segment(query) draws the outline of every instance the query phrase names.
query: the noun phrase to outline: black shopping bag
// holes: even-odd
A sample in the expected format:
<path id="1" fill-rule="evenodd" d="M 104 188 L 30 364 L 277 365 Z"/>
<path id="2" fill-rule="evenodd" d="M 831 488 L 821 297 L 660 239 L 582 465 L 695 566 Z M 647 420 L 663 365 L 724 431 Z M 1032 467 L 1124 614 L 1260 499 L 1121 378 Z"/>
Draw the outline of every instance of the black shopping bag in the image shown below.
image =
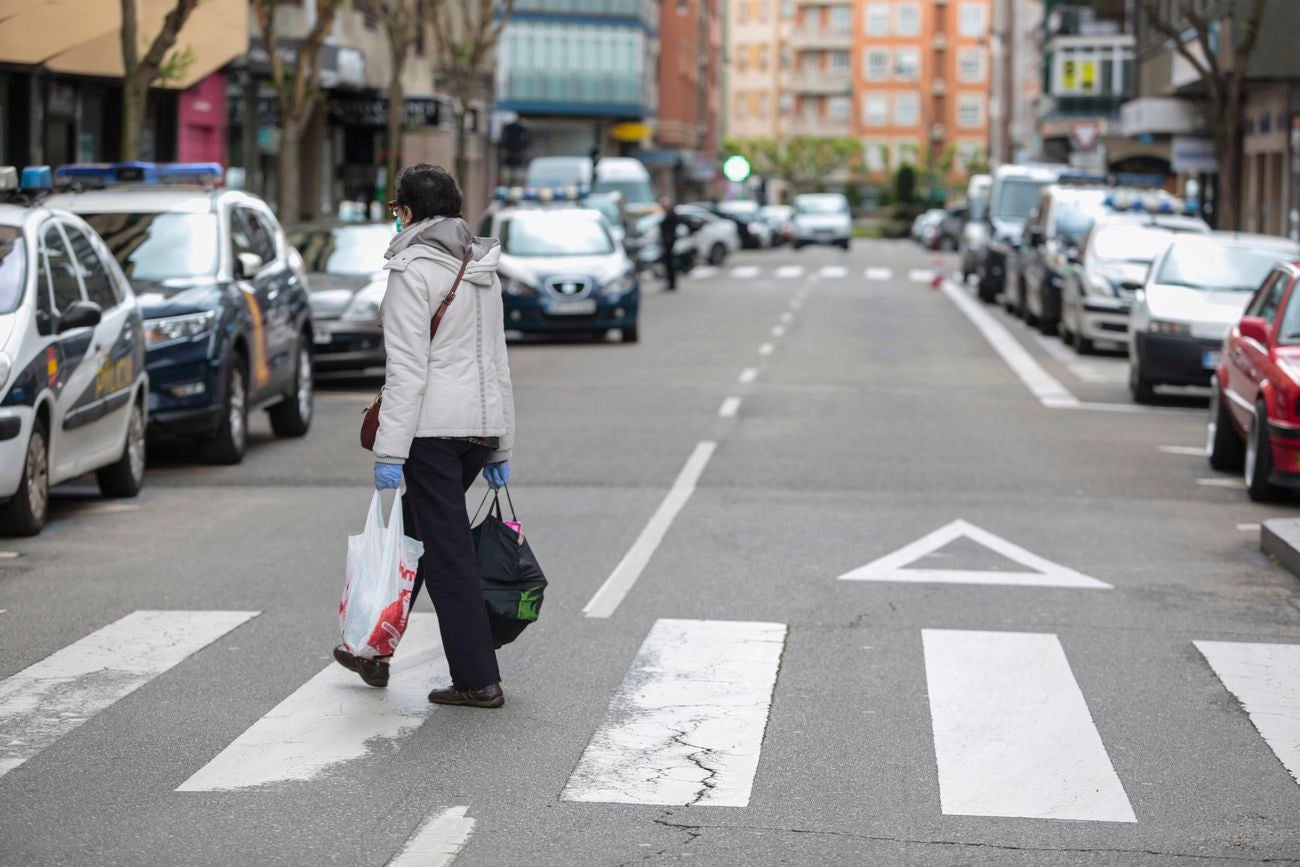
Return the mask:
<path id="1" fill-rule="evenodd" d="M 507 490 L 506 494 L 512 513 L 513 526 L 504 521 L 498 493 L 493 496 L 493 502 L 482 522 L 472 528 L 472 532 L 479 568 L 481 585 L 495 646 L 499 648 L 515 640 L 529 624 L 538 619 L 547 581 L 527 541 L 524 537 Z"/>

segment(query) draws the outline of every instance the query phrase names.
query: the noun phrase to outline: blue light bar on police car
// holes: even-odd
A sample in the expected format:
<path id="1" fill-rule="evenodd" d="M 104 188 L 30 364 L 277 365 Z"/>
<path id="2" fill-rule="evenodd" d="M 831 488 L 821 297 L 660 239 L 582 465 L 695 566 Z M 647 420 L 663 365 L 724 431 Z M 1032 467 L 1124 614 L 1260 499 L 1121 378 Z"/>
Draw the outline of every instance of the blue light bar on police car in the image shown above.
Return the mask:
<path id="1" fill-rule="evenodd" d="M 494 198 L 500 201 L 517 202 L 537 202 L 546 203 L 560 201 L 577 201 L 590 194 L 590 189 L 584 185 L 561 186 L 497 187 L 494 192 Z"/>
<path id="2" fill-rule="evenodd" d="M 111 186 L 117 184 L 159 184 L 163 183 L 218 184 L 222 181 L 223 170 L 220 164 L 211 162 L 169 163 L 160 164 L 142 161 L 114 163 L 76 163 L 60 166 L 55 172 L 55 177 L 62 185 Z"/>
<path id="3" fill-rule="evenodd" d="M 27 166 L 22 171 L 20 185 L 21 189 L 31 192 L 44 191 L 49 191 L 53 189 L 53 178 L 50 166 Z"/>

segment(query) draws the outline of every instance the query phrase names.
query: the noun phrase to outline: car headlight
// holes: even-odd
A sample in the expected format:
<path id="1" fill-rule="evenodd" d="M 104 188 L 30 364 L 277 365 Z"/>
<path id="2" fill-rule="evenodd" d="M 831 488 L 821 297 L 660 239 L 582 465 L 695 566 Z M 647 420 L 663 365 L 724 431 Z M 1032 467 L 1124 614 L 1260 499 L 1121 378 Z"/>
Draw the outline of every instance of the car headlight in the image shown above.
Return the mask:
<path id="1" fill-rule="evenodd" d="M 12 359 L 5 353 L 0 351 L 0 390 L 6 385 L 12 369 Z"/>
<path id="2" fill-rule="evenodd" d="M 358 293 L 349 304 L 341 318 L 350 321 L 377 321 L 379 317 L 381 302 L 374 298 L 362 296 Z"/>
<path id="3" fill-rule="evenodd" d="M 1149 321 L 1148 330 L 1152 333 L 1182 336 L 1189 336 L 1191 332 L 1189 324 L 1180 322 L 1153 319 Z"/>
<path id="4" fill-rule="evenodd" d="M 215 311 L 205 311 L 200 313 L 188 314 L 145 320 L 144 327 L 147 345 L 155 345 L 192 338 L 204 334 L 211 328 L 216 316 Z"/>
<path id="5" fill-rule="evenodd" d="M 502 289 L 504 294 L 517 297 L 531 295 L 535 293 L 534 287 L 528 283 L 510 278 L 507 278 L 502 281 Z"/>
<path id="6" fill-rule="evenodd" d="M 610 297 L 616 297 L 632 290 L 636 284 L 636 280 L 634 272 L 629 271 L 605 283 L 602 287 L 603 294 Z"/>
<path id="7" fill-rule="evenodd" d="M 1119 295 L 1113 282 L 1104 276 L 1096 274 L 1088 274 L 1085 282 L 1090 294 L 1112 297 Z"/>

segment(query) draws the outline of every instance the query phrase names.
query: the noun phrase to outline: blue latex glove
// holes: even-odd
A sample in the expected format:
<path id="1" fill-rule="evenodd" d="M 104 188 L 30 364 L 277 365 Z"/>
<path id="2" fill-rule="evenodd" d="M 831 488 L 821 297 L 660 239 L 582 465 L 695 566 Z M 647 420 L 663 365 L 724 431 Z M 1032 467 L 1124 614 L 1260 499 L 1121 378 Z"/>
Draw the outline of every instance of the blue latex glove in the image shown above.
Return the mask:
<path id="1" fill-rule="evenodd" d="M 503 461 L 486 465 L 483 471 L 483 476 L 493 490 L 495 490 L 507 485 L 510 478 L 510 467 L 508 461 Z"/>
<path id="2" fill-rule="evenodd" d="M 398 464 L 375 462 L 374 475 L 375 487 L 378 490 L 399 488 L 402 478 L 403 466 Z"/>

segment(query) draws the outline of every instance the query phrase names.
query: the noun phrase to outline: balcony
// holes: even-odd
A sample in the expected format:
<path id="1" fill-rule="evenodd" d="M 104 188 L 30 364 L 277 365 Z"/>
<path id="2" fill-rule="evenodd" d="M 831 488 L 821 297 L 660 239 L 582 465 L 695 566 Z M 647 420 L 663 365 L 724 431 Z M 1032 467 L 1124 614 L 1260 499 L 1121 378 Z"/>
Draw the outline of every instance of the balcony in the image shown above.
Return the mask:
<path id="1" fill-rule="evenodd" d="M 820 49 L 851 49 L 853 42 L 852 30 L 836 30 L 814 27 L 794 28 L 790 33 L 789 42 L 797 48 Z"/>
<path id="2" fill-rule="evenodd" d="M 1191 102 L 1183 99 L 1164 97 L 1145 97 L 1126 102 L 1121 109 L 1121 133 L 1130 137 L 1147 134 L 1185 134 L 1203 132 L 1206 127 L 1200 108 Z"/>
<path id="3" fill-rule="evenodd" d="M 787 90 L 804 93 L 837 95 L 850 93 L 852 86 L 851 70 L 805 70 L 803 71 L 790 71 L 785 74 L 784 83 Z"/>
<path id="4" fill-rule="evenodd" d="M 504 75 L 497 96 L 498 106 L 503 109 L 529 113 L 640 117 L 647 111 L 643 76 L 636 72 L 589 74 L 543 70 L 509 69 Z"/>
<path id="5" fill-rule="evenodd" d="M 780 131 L 783 136 L 802 136 L 824 138 L 850 136 L 852 132 L 852 125 L 850 119 L 838 120 L 828 117 L 810 117 L 792 116 L 781 119 Z"/>

